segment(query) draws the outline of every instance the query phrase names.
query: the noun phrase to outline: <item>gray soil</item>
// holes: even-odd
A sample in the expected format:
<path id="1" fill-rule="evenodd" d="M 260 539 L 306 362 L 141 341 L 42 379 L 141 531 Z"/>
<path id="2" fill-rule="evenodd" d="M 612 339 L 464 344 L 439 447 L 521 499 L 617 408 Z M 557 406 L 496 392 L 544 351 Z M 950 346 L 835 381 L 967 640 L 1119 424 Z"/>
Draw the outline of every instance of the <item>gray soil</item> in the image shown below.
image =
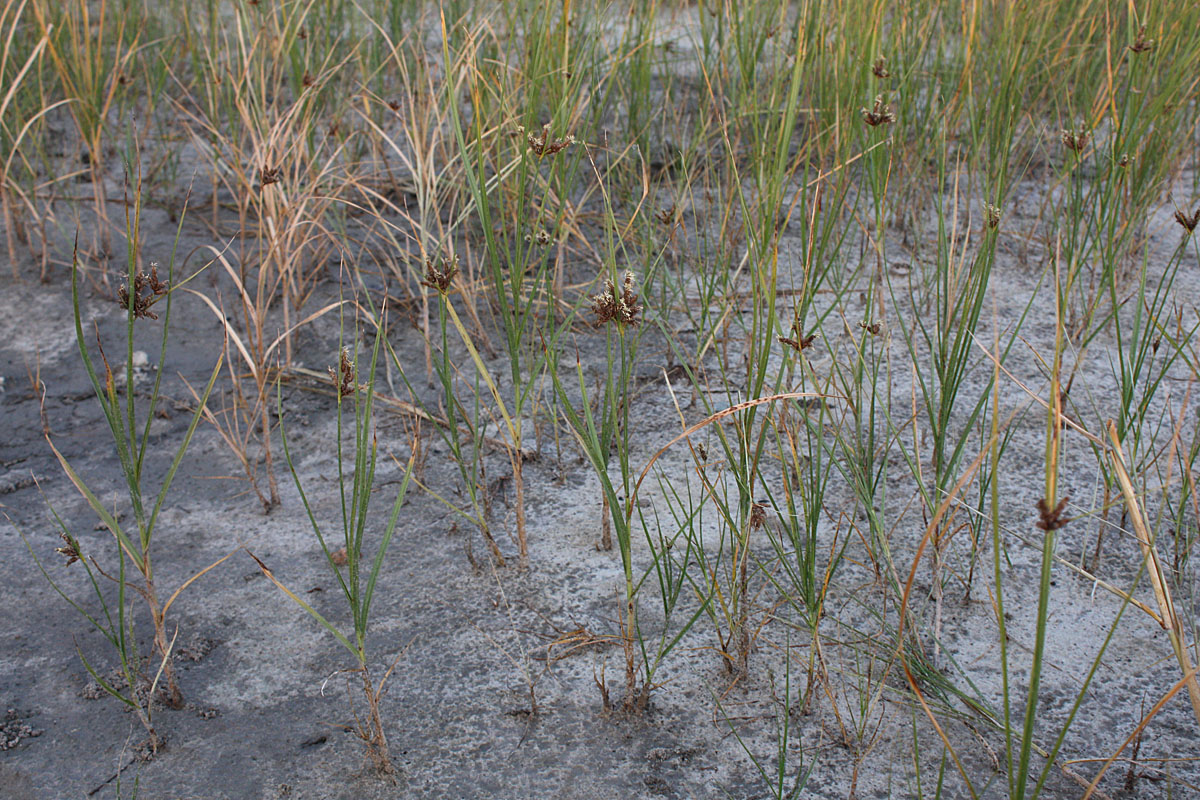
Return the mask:
<path id="1" fill-rule="evenodd" d="M 133 797 L 158 798 L 468 798 L 765 797 L 768 793 L 752 758 L 771 773 L 790 669 L 789 786 L 799 771 L 812 770 L 803 796 L 817 798 L 934 796 L 941 769 L 945 797 L 965 796 L 965 788 L 896 664 L 887 673 L 888 649 L 862 642 L 896 617 L 860 544 L 850 546 L 822 624 L 832 688 L 813 690 L 808 708 L 798 708 L 810 653 L 807 635 L 778 620 L 762 626 L 748 679 L 731 686 L 711 625 L 701 620 L 669 656 L 647 712 L 638 717 L 603 710 L 598 680 L 619 699 L 624 661 L 614 638 L 622 583 L 618 553 L 596 550 L 601 514 L 597 482 L 564 433 L 556 442 L 547 419 L 539 420 L 538 450 L 526 465 L 530 564 L 492 569 L 477 533 L 420 489 L 410 492 L 378 591 L 370 643 L 377 674 L 396 664 L 382 710 L 398 772 L 394 784 L 373 774 L 352 726 L 362 702 L 346 683 L 347 653 L 239 552 L 188 589 L 172 609 L 185 710 L 155 709 L 165 748 L 146 759 L 138 720 L 94 687 L 76 648 L 101 669 L 112 667 L 104 641 L 45 583 L 21 535 L 73 597 L 86 598 L 82 571 L 56 556 L 52 506 L 92 552 L 111 556 L 111 541 L 56 462 L 42 434 L 40 406 L 58 449 L 120 509 L 117 463 L 104 421 L 75 348 L 64 249 L 43 284 L 27 264 L 19 281 L 0 268 L 0 532 L 0 603 L 7 611 L 0 632 L 0 798 Z M 265 516 L 216 431 L 202 425 L 174 483 L 156 541 L 160 585 L 170 591 L 191 574 L 242 546 L 318 610 L 345 625 L 346 611 L 287 471 L 278 469 L 283 505 Z M 1043 797 L 1079 797 L 1084 791 L 1070 772 L 1088 779 L 1179 677 L 1166 635 L 1148 616 L 1131 608 L 1125 612 L 1068 735 Z M 1001 387 L 1006 411 L 1020 410 L 1003 477 L 1011 670 L 1020 696 L 1032 646 L 1040 550 L 1034 503 L 1040 496 L 1044 414 L 1013 381 Z M 1122 604 L 1119 599 L 1063 566 L 1055 566 L 1040 744 L 1051 747 Z M 949 684 L 998 706 L 1001 686 L 996 626 L 988 593 L 992 554 L 985 541 L 969 599 L 959 578 L 948 583 L 943 636 Z M 1119 760 L 1100 787 L 1112 797 L 1184 797 L 1200 782 L 1195 721 L 1182 692 L 1152 722 L 1141 741 L 1136 779 L 1126 791 L 1129 763 Z M 154 422 L 153 467 L 164 469 L 188 424 L 190 397 L 180 378 L 201 384 L 217 356 L 222 326 L 197 299 L 184 296 L 177 305 L 164 382 L 166 414 Z M 994 292 L 1002 325 L 1040 288 L 1026 336 L 1008 364 L 1014 376 L 1044 395 L 1045 382 L 1034 353 L 1050 352 L 1052 331 L 1044 252 L 1013 245 L 996 268 Z M 302 385 L 288 385 L 282 402 L 299 475 L 324 523 L 336 522 L 333 400 Z M 637 470 L 680 430 L 678 404 L 689 423 L 705 415 L 680 377 L 665 385 L 666 348 L 649 333 L 643 343 L 632 458 Z M 1006 794 L 1002 738 L 950 694 L 938 717 L 974 782 L 990 798 Z M 896 566 L 905 579 L 925 526 L 899 452 L 892 454 L 886 513 Z M 1062 480 L 1074 514 L 1100 503 L 1096 460 L 1085 439 L 1067 435 Z M 1111 357 L 1100 340 L 1074 384 L 1094 431 L 1112 403 Z M 501 548 L 515 554 L 513 490 L 504 453 L 488 455 Z M 332 315 L 303 330 L 296 361 L 320 373 L 337 358 L 338 324 Z M 1116 586 L 1130 587 L 1141 561 L 1130 535 L 1108 532 L 1101 575 Z M 114 352 L 124 312 L 101 292 L 88 290 L 83 305 Z M 422 482 L 453 494 L 458 474 L 432 435 L 422 458 Z M 164 211 L 151 207 L 144 218 L 146 260 L 165 262 L 174 228 Z M 1058 552 L 1074 563 L 1094 548 L 1098 519 L 1065 527 Z M 398 314 L 390 336 L 403 357 L 421 363 L 420 337 L 410 312 Z M 380 412 L 380 451 L 408 457 L 406 425 L 401 416 Z M 401 471 L 382 458 L 373 511 L 381 528 Z M 695 466 L 686 447 L 676 446 L 659 463 L 664 477 L 682 486 Z M 913 605 L 922 620 L 932 620 L 927 561 L 917 569 Z M 1149 229 L 1155 254 L 1170 253 L 1178 234 L 1165 215 Z M 156 323 L 139 323 L 138 349 L 151 354 L 147 374 L 157 367 Z M 1194 570 L 1176 601 L 1188 620 L 1197 612 Z M 900 416 L 911 410 L 910 386 L 901 374 L 892 388 Z M 1179 302 L 1195 301 L 1197 265 L 1186 266 Z M 1187 383 L 1168 382 L 1162 408 L 1179 409 Z M 968 542 L 955 541 L 951 568 L 966 573 Z M 844 486 L 833 485 L 830 506 L 856 511 Z M 582 353 L 591 368 L 603 362 L 598 336 Z M 211 243 L 200 230 L 189 230 L 180 251 Z M 662 512 L 661 487 L 649 486 L 642 500 Z M 789 618 L 762 589 L 761 608 Z M 651 592 L 644 599 L 649 627 L 655 624 Z M 889 331 L 896 354 L 906 359 L 901 339 Z M 1135 595 L 1153 605 L 1145 579 Z M 971 380 L 985 379 L 990 368 L 980 362 Z M 319 291 L 336 297 L 332 278 Z"/>

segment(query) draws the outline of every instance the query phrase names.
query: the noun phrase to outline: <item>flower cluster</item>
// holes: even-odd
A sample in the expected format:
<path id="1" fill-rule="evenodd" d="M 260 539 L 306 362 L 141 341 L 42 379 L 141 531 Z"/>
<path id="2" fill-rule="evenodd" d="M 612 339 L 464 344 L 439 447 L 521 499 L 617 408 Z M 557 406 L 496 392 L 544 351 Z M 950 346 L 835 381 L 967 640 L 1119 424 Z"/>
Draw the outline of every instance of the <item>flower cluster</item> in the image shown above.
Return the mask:
<path id="1" fill-rule="evenodd" d="M 437 291 L 441 294 L 446 294 L 454 278 L 459 272 L 459 259 L 455 255 L 452 259 L 442 258 L 440 267 L 436 266 L 432 258 L 426 258 L 426 268 L 425 279 L 422 284 Z"/>
<path id="2" fill-rule="evenodd" d="M 159 280 L 156 262 L 152 262 L 150 275 L 143 272 L 135 274 L 132 300 L 133 312 L 136 319 L 147 318 L 157 320 L 159 316 L 150 310 L 156 298 L 167 294 L 169 290 L 169 283 Z M 127 285 L 123 285 L 117 289 L 117 295 L 122 307 L 128 308 L 131 301 L 130 293 Z"/>
<path id="3" fill-rule="evenodd" d="M 635 277 L 632 272 L 626 271 L 619 294 L 611 280 L 606 280 L 606 290 L 592 297 L 592 311 L 596 315 L 598 326 L 613 321 L 623 325 L 633 327 L 639 325 L 642 306 L 638 303 L 639 298 L 633 290 Z"/>
<path id="4" fill-rule="evenodd" d="M 542 128 L 540 135 L 528 131 L 522 126 L 518 126 L 518 132 L 524 134 L 527 142 L 532 151 L 539 157 L 554 155 L 577 142 L 576 138 L 570 134 L 563 138 L 553 138 L 550 133 L 550 124 L 546 123 Z"/>
<path id="5" fill-rule="evenodd" d="M 1063 129 L 1060 133 L 1060 139 L 1064 146 L 1077 154 L 1081 153 L 1087 145 L 1089 138 L 1089 132 L 1084 129 Z"/>
<path id="6" fill-rule="evenodd" d="M 259 176 L 260 188 L 273 184 L 278 183 L 282 180 L 282 168 L 278 167 L 270 167 L 264 164 L 259 171 Z"/>
<path id="7" fill-rule="evenodd" d="M 866 124 L 872 127 L 894 123 L 896 120 L 896 116 L 891 106 L 884 102 L 882 95 L 877 95 L 874 101 L 873 107 L 870 111 L 865 107 L 861 109 L 861 113 Z"/>
<path id="8" fill-rule="evenodd" d="M 1039 520 L 1035 525 L 1040 529 L 1047 532 L 1055 531 L 1065 526 L 1071 520 L 1062 515 L 1069 501 L 1069 497 L 1064 496 L 1052 509 L 1044 498 L 1037 500 L 1036 507 L 1039 512 Z"/>
<path id="9" fill-rule="evenodd" d="M 1147 52 L 1153 49 L 1155 45 L 1155 40 L 1146 37 L 1146 26 L 1142 25 L 1139 29 L 1134 42 L 1128 46 L 1129 50 L 1134 53 L 1142 53 Z"/>
<path id="10" fill-rule="evenodd" d="M 1001 209 L 997 206 L 988 202 L 984 208 L 987 227 L 993 229 L 998 228 L 1001 218 Z"/>
<path id="11" fill-rule="evenodd" d="M 1198 224 L 1200 224 L 1200 206 L 1191 214 L 1181 210 L 1177 210 L 1174 215 L 1176 220 L 1189 234 L 1194 231 Z"/>
<path id="12" fill-rule="evenodd" d="M 336 371 L 333 367 L 327 368 L 330 378 L 337 388 L 339 399 L 352 395 L 356 390 L 366 388 L 355 383 L 355 367 L 353 354 L 350 346 L 344 346 L 340 352 L 339 365 Z"/>

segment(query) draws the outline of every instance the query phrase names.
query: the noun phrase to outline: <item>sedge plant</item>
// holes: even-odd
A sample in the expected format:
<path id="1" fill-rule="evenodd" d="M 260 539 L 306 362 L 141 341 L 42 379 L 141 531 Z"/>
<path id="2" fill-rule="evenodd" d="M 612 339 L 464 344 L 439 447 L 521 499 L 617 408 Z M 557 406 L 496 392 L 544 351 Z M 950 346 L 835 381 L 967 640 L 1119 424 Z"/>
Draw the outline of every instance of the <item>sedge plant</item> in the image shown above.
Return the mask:
<path id="1" fill-rule="evenodd" d="M 156 262 L 148 274 L 141 269 L 140 213 L 142 196 L 140 181 L 126 207 L 128 250 L 126 279 L 117 294 L 126 319 L 120 342 L 125 364 L 115 369 L 109 361 L 98 326 L 94 329 L 95 349 L 89 346 L 79 285 L 78 251 L 73 261 L 71 286 L 76 345 L 106 422 L 115 449 L 130 517 L 106 506 L 97 481 L 80 473 L 55 443 L 44 416 L 45 438 L 65 473 L 103 525 L 112 534 L 115 552 L 102 557 L 83 544 L 57 510 L 51 509 L 64 545 L 57 550 L 70 564 L 81 563 L 96 606 L 72 598 L 36 555 L 38 567 L 55 590 L 105 638 L 117 655 L 118 667 L 104 676 L 80 649 L 79 654 L 85 667 L 101 689 L 133 709 L 148 733 L 150 751 L 158 750 L 161 740 L 153 722 L 153 705 L 158 698 L 171 708 L 182 708 L 184 701 L 173 664 L 172 648 L 179 631 L 170 626 L 167 616 L 174 602 L 189 585 L 231 556 L 232 552 L 192 575 L 168 596 L 155 578 L 155 559 L 161 548 L 155 546 L 162 511 L 168 492 L 187 451 L 221 367 L 220 356 L 198 400 L 186 432 L 165 469 L 155 450 L 158 438 L 150 427 L 161 407 L 163 371 L 171 329 L 172 298 L 187 280 L 174 284 L 175 248 L 171 254 L 165 282 L 160 279 Z M 160 325 L 158 370 L 148 393 L 138 389 L 134 354 L 135 332 L 156 322 Z M 141 596 L 152 625 L 154 659 L 146 660 L 139 653 L 133 597 Z"/>
<path id="2" fill-rule="evenodd" d="M 340 511 L 341 545 L 318 519 L 309 494 L 304 488 L 282 424 L 280 429 L 284 455 L 314 533 L 344 598 L 351 620 L 350 629 L 324 616 L 289 588 L 262 561 L 251 554 L 265 576 L 323 627 L 351 654 L 354 666 L 346 672 L 359 674 L 366 715 L 355 714 L 357 735 L 365 744 L 372 764 L 382 776 L 394 774 L 380 708 L 385 686 L 395 666 L 395 661 L 380 674 L 371 674 L 372 651 L 368 650 L 372 603 L 407 493 L 415 456 L 410 457 L 383 531 L 376 539 L 368 533 L 375 526 L 369 518 L 370 499 L 374 490 L 378 447 L 374 423 L 375 378 L 380 345 L 386 334 L 386 311 L 377 326 L 365 383 L 360 383 L 360 359 L 353 345 L 340 348 L 337 367 L 329 369 L 336 388 L 336 442 L 338 505 Z M 277 409 L 282 420 L 284 411 L 281 387 L 277 389 Z M 352 430 L 346 425 L 347 417 L 352 417 Z"/>

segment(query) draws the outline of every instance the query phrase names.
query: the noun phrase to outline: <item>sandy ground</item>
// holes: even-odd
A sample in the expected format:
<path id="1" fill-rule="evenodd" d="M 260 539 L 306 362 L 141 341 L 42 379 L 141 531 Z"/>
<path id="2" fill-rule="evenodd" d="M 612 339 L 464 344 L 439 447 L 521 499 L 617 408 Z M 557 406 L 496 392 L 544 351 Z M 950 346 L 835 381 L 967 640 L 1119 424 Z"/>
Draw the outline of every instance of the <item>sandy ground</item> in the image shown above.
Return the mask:
<path id="1" fill-rule="evenodd" d="M 547 432 L 526 472 L 531 559 L 528 570 L 488 568 L 482 542 L 431 497 L 415 489 L 407 500 L 378 593 L 371 641 L 379 670 L 397 664 L 382 708 L 399 774 L 394 785 L 372 774 L 348 725 L 354 721 L 342 670 L 351 665 L 337 643 L 267 581 L 241 552 L 182 594 L 173 611 L 183 649 L 178 660 L 186 710 L 156 710 L 167 747 L 151 760 L 134 759 L 143 731 L 110 697 L 93 698 L 76 646 L 100 665 L 112 665 L 103 641 L 48 587 L 19 537 L 22 532 L 63 585 L 82 592 L 82 572 L 53 557 L 57 539 L 46 506 L 52 504 L 85 544 L 107 554 L 111 541 L 59 468 L 42 435 L 34 371 L 45 385 L 45 413 L 57 445 L 80 473 L 112 493 L 119 474 L 102 416 L 75 350 L 67 270 L 57 265 L 46 284 L 13 279 L 7 264 L 0 271 L 0 500 L 0 604 L 8 610 L 0 634 L 0 712 L 6 711 L 0 760 L 0 798 L 133 797 L 159 798 L 462 798 L 766 797 L 766 790 L 746 748 L 772 770 L 788 644 L 791 648 L 793 698 L 803 686 L 808 643 L 779 624 L 764 627 L 748 681 L 732 687 L 715 654 L 713 629 L 699 623 L 671 656 L 647 714 L 637 719 L 603 712 L 596 678 L 621 685 L 621 652 L 601 638 L 617 633 L 620 556 L 595 550 L 601 510 L 596 480 L 572 449 L 559 453 Z M 876 578 L 851 549 L 831 598 L 826 631 L 837 699 L 818 691 L 808 713 L 792 710 L 791 771 L 813 767 L 804 797 L 859 798 L 914 797 L 919 789 L 931 797 L 943 762 L 946 797 L 966 792 L 897 669 L 878 684 L 880 670 L 853 638 L 869 626 Z M 264 516 L 215 430 L 202 426 L 175 482 L 156 543 L 160 584 L 169 586 L 243 545 L 330 618 L 346 621 L 333 581 L 286 470 L 279 471 L 283 505 Z M 1178 678 L 1165 633 L 1142 613 L 1126 611 L 1063 748 L 1063 761 L 1103 758 L 1115 750 L 1142 715 Z M 1033 637 L 1038 557 L 1033 503 L 1039 498 L 1043 416 L 1033 409 L 1017 419 L 1005 474 L 1010 652 L 1020 693 Z M 1065 568 L 1056 567 L 1041 742 L 1050 745 L 1120 607 L 1118 599 Z M 164 384 L 169 414 L 154 423 L 153 463 L 164 467 L 188 424 L 187 393 L 178 376 L 203 381 L 222 337 L 219 323 L 196 299 L 180 298 Z M 948 589 L 944 645 L 959 670 L 946 670 L 955 686 L 999 702 L 998 639 L 984 575 L 965 604 L 961 588 Z M 283 398 L 299 473 L 324 521 L 335 520 L 332 400 L 292 385 Z M 662 379 L 663 347 L 646 338 L 633 461 L 639 467 L 679 430 L 679 418 Z M 985 797 L 1001 797 L 1008 784 L 991 759 L 1003 757 L 1003 741 L 960 703 L 945 728 Z M 1011 320 L 1044 277 L 1042 252 L 1022 253 L 1007 247 L 993 279 L 1000 321 Z M 1141 759 L 1196 758 L 1196 726 L 1182 694 L 1151 724 L 1141 745 Z M 892 548 L 905 576 L 923 529 L 918 510 L 908 509 L 912 478 L 895 455 L 885 513 L 894 526 Z M 1153 762 L 1129 794 L 1122 791 L 1129 766 L 1120 762 L 1103 785 L 1111 797 L 1183 797 L 1189 789 L 1160 779 L 1163 770 L 1196 785 L 1197 761 Z M 1099 503 L 1096 462 L 1085 441 L 1067 438 L 1063 484 L 1083 509 Z M 329 317 L 303 331 L 297 361 L 320 372 L 336 358 L 337 322 Z M 1015 375 L 1040 388 L 1036 352 L 1048 352 L 1052 325 L 1034 321 L 1010 365 Z M 1127 536 L 1107 537 L 1104 578 L 1127 587 L 1138 569 L 1137 547 Z M 1103 340 L 1078 379 L 1102 418 L 1113 388 Z M 117 341 L 124 315 L 112 301 L 90 294 L 84 308 L 107 341 Z M 162 211 L 146 211 L 147 259 L 164 259 L 174 228 Z M 496 514 L 503 549 L 514 552 L 511 481 L 498 480 Z M 1059 554 L 1074 560 L 1094 546 L 1095 523 L 1067 527 Z M 443 452 L 431 445 L 424 463 L 426 483 L 451 486 L 457 475 Z M 405 458 L 403 421 L 381 414 L 380 445 Z M 384 460 L 374 510 L 382 522 L 400 474 Z M 419 336 L 405 320 L 391 334 L 402 355 L 420 362 Z M 1055 768 L 1043 797 L 1078 797 L 1083 789 Z M 685 482 L 691 462 L 680 449 L 660 462 L 668 478 Z M 1179 231 L 1165 224 L 1150 227 L 1155 252 L 1169 252 Z M 1008 411 L 1029 403 L 1021 389 L 1007 382 L 1002 391 Z M 845 745 L 837 719 L 866 733 L 860 745 Z M 1192 302 L 1198 288 L 1194 264 L 1180 290 L 1181 302 Z M 570 650 L 566 636 L 583 629 L 601 640 Z M 487 463 L 494 480 L 507 476 L 506 458 L 494 452 Z M 1192 619 L 1196 610 L 1194 585 L 1178 602 Z M 907 404 L 910 386 L 898 375 L 893 392 Z M 137 347 L 157 356 L 152 327 Z M 689 422 L 703 415 L 680 390 Z M 1049 293 L 1043 291 L 1033 317 L 1048 313 Z M 1089 778 L 1097 766 L 1084 761 L 1070 768 Z M 1168 386 L 1176 409 L 1187 384 Z M 182 250 L 208 241 L 190 232 Z M 991 548 L 984 548 L 980 570 L 990 570 Z M 832 487 L 832 503 L 845 498 L 845 487 Z M 925 565 L 916 585 L 928 597 Z"/>

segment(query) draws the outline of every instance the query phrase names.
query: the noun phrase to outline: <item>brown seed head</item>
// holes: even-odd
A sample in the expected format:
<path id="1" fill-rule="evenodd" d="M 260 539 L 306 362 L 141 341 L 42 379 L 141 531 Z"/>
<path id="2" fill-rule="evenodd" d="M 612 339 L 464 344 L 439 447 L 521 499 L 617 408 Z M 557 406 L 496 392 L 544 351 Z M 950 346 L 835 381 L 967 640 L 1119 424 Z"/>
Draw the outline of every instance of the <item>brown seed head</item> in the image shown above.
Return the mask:
<path id="1" fill-rule="evenodd" d="M 860 110 L 864 121 L 868 126 L 875 127 L 890 124 L 896 122 L 896 116 L 890 105 L 885 103 L 882 95 L 877 95 L 874 101 L 873 107 L 870 111 L 864 107 Z"/>
<path id="2" fill-rule="evenodd" d="M 1181 210 L 1177 210 L 1174 215 L 1177 222 L 1185 229 L 1188 234 L 1192 233 L 1200 222 L 1200 206 L 1191 214 Z"/>
<path id="3" fill-rule="evenodd" d="M 1128 46 L 1130 51 L 1136 54 L 1147 52 L 1153 49 L 1155 45 L 1155 40 L 1146 37 L 1146 25 L 1140 27 L 1134 42 Z"/>
<path id="4" fill-rule="evenodd" d="M 678 220 L 678 211 L 675 204 L 671 204 L 670 206 L 657 210 L 654 215 L 655 219 L 664 225 L 672 226 L 676 224 Z"/>
<path id="5" fill-rule="evenodd" d="M 816 332 L 806 337 L 797 336 L 796 338 L 790 338 L 781 336 L 777 337 L 777 341 L 790 347 L 798 353 L 813 346 L 814 341 L 817 335 Z"/>
<path id="6" fill-rule="evenodd" d="M 63 556 L 67 559 L 66 565 L 72 564 L 79 560 L 82 556 L 78 548 L 78 542 L 69 537 L 65 532 L 61 532 L 60 536 L 64 543 L 64 546 L 56 548 L 56 552 Z"/>
<path id="7" fill-rule="evenodd" d="M 132 300 L 134 319 L 147 318 L 157 320 L 158 316 L 150 309 L 156 298 L 166 294 L 169 290 L 169 284 L 160 280 L 157 271 L 158 262 L 152 262 L 150 275 L 143 272 L 135 274 Z M 121 306 L 128 309 L 131 301 L 130 293 L 127 284 L 122 284 L 116 292 Z"/>
<path id="8" fill-rule="evenodd" d="M 749 526 L 751 530 L 756 530 L 760 529 L 765 525 L 766 519 L 766 504 L 760 501 L 756 501 L 751 505 L 749 521 Z"/>
<path id="9" fill-rule="evenodd" d="M 606 290 L 592 297 L 591 304 L 593 312 L 596 316 L 598 326 L 612 321 L 628 327 L 636 327 L 640 322 L 640 315 L 643 309 L 637 294 L 633 290 L 635 279 L 633 273 L 627 271 L 624 276 L 621 290 L 618 294 L 612 280 L 605 280 Z"/>
<path id="10" fill-rule="evenodd" d="M 426 258 L 426 275 L 422 285 L 432 288 L 443 295 L 447 294 L 448 290 L 459 270 L 459 259 L 456 255 L 449 259 L 442 257 L 440 261 L 440 267 L 436 266 L 432 258 Z"/>
<path id="11" fill-rule="evenodd" d="M 278 167 L 272 168 L 264 164 L 259 171 L 260 187 L 265 187 L 279 182 L 282 178 L 282 169 Z"/>
<path id="12" fill-rule="evenodd" d="M 553 138 L 550 133 L 550 123 L 545 123 L 542 128 L 540 136 L 528 131 L 522 126 L 518 126 L 518 133 L 525 135 L 527 143 L 536 156 L 540 157 L 554 155 L 578 141 L 571 133 L 563 138 Z"/>
<path id="13" fill-rule="evenodd" d="M 985 206 L 985 214 L 987 227 L 991 229 L 996 229 L 1000 223 L 1001 217 L 1001 212 L 1000 208 L 988 202 Z"/>
<path id="14" fill-rule="evenodd" d="M 349 346 L 344 346 L 340 352 L 339 357 L 339 364 L 337 370 L 332 367 L 327 368 L 332 381 L 337 387 L 339 399 L 352 395 L 357 389 L 362 388 L 355 383 L 355 365 L 352 351 Z"/>
<path id="15" fill-rule="evenodd" d="M 1086 146 L 1089 139 L 1089 132 L 1083 129 L 1063 129 L 1060 134 L 1060 139 L 1064 146 L 1077 154 L 1081 153 Z"/>
<path id="16" fill-rule="evenodd" d="M 872 72 L 876 78 L 883 79 L 889 78 L 891 74 L 887 67 L 887 63 L 885 57 L 880 54 L 874 62 L 872 68 Z"/>
<path id="17" fill-rule="evenodd" d="M 1038 500 L 1036 504 L 1040 518 L 1036 526 L 1044 531 L 1049 532 L 1060 529 L 1068 523 L 1070 519 L 1062 516 L 1070 497 L 1064 496 L 1052 510 L 1044 498 Z"/>

